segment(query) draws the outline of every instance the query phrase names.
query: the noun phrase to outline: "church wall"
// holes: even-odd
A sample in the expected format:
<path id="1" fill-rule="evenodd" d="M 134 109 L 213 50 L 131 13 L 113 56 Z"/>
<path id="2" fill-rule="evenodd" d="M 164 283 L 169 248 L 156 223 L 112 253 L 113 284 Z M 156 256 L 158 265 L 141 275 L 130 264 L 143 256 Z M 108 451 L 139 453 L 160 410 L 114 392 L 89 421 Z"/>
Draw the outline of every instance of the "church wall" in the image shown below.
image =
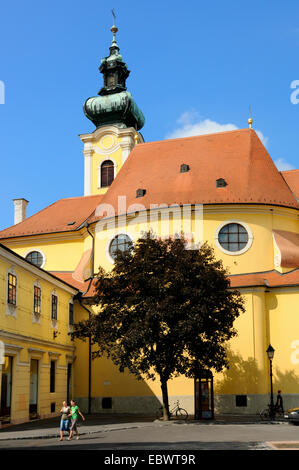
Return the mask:
<path id="1" fill-rule="evenodd" d="M 230 368 L 218 374 L 214 374 L 216 412 L 239 413 L 254 413 L 267 402 L 268 373 L 265 358 L 267 331 L 266 315 L 264 297 L 264 289 L 252 289 L 243 293 L 246 305 L 246 314 L 241 314 L 234 324 L 239 334 L 228 343 L 228 358 L 230 362 Z M 127 372 L 120 373 L 108 358 L 97 358 L 92 361 L 92 411 L 97 412 L 120 412 L 154 414 L 162 399 L 159 379 L 153 381 L 144 379 L 140 381 Z M 194 411 L 194 380 L 181 376 L 168 381 L 169 401 L 172 405 L 177 400 L 192 415 Z M 83 409 L 87 410 L 88 398 L 86 391 L 87 376 L 88 344 L 76 339 L 76 357 L 75 366 L 80 372 L 80 382 L 76 382 L 75 395 Z M 246 394 L 248 398 L 248 405 L 245 410 L 236 407 L 236 395 Z M 112 409 L 102 409 L 102 399 L 108 397 L 112 398 Z M 81 371 L 84 363 L 85 370 Z"/>
<path id="2" fill-rule="evenodd" d="M 74 239 L 70 236 L 63 236 L 59 238 L 56 233 L 41 239 L 31 239 L 30 242 L 25 239 L 13 241 L 6 241 L 4 245 L 13 250 L 18 254 L 24 257 L 31 251 L 37 250 L 41 252 L 44 258 L 44 263 L 41 268 L 51 272 L 60 271 L 73 272 L 78 264 L 83 253 L 84 241 L 80 235 Z"/>

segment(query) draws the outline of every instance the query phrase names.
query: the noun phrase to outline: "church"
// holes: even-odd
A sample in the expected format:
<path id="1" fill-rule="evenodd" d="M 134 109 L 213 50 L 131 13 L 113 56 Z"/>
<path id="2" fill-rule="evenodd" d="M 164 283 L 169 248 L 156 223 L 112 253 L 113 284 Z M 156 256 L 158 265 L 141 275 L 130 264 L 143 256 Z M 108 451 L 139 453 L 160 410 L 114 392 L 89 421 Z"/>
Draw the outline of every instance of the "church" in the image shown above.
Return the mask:
<path id="1" fill-rule="evenodd" d="M 246 311 L 234 323 L 239 334 L 228 343 L 229 368 L 220 373 L 205 370 L 202 376 L 194 379 L 179 377 L 168 383 L 170 405 L 177 399 L 190 415 L 210 419 L 216 413 L 255 414 L 269 403 L 270 383 L 270 362 L 266 351 L 270 345 L 274 348 L 273 367 L 274 392 L 282 390 L 286 407 L 299 406 L 299 318 L 297 314 L 299 296 L 299 170 L 279 171 L 253 128 L 251 118 L 244 129 L 184 138 L 145 142 L 141 132 L 145 122 L 144 115 L 127 88 L 126 82 L 130 72 L 120 52 L 116 37 L 117 27 L 113 24 L 109 55 L 102 59 L 99 69 L 103 76 L 103 85 L 97 95 L 86 100 L 83 107 L 85 115 L 95 126 L 94 132 L 81 134 L 84 163 L 84 195 L 57 201 L 30 217 L 26 217 L 27 199 L 14 199 L 15 215 L 14 225 L 0 232 L 0 248 L 9 260 L 1 273 L 2 285 L 0 339 L 5 344 L 1 376 L 1 415 L 4 408 L 10 410 L 12 423 L 29 419 L 32 381 L 35 376 L 35 412 L 40 417 L 55 415 L 63 398 L 74 397 L 84 412 L 154 414 L 162 401 L 159 381 L 138 381 L 127 372 L 122 373 L 106 358 L 91 359 L 92 346 L 86 342 L 70 339 L 71 324 L 85 318 L 97 308 L 93 303 L 94 278 L 100 266 L 107 270 L 112 269 L 116 250 L 126 250 L 129 244 L 150 230 L 161 238 L 184 232 L 190 248 L 206 241 L 213 247 L 216 256 L 228 268 L 231 287 L 240 291 L 245 301 Z M 26 306 L 29 312 L 38 305 L 37 299 L 43 282 L 47 282 L 47 294 L 37 317 L 30 314 L 24 327 L 22 296 L 16 292 L 25 284 L 21 272 L 15 287 L 19 312 L 11 308 L 6 286 L 22 261 L 27 284 L 32 286 L 32 306 Z M 35 359 L 33 373 L 28 365 L 19 383 L 17 370 Z M 10 367 L 10 394 L 5 368 Z M 10 406 L 4 403 L 3 395 L 10 397 Z M 22 413 L 17 410 L 22 395 Z M 56 386 L 50 390 L 56 375 Z"/>

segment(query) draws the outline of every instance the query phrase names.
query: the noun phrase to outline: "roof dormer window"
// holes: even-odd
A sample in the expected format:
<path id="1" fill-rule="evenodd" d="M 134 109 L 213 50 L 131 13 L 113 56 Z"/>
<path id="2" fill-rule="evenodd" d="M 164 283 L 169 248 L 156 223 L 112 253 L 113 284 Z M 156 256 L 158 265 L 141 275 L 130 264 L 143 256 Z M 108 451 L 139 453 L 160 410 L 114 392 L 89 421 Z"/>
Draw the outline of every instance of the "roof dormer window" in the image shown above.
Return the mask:
<path id="1" fill-rule="evenodd" d="M 139 188 L 138 190 L 137 188 L 136 194 L 136 198 L 143 197 L 146 193 L 146 189 L 143 189 Z"/>
<path id="2" fill-rule="evenodd" d="M 227 182 L 224 180 L 226 179 L 220 178 L 216 180 L 216 187 L 219 188 L 227 186 Z"/>
<path id="3" fill-rule="evenodd" d="M 180 168 L 180 172 L 183 173 L 188 172 L 190 170 L 190 166 L 187 164 L 181 164 Z"/>

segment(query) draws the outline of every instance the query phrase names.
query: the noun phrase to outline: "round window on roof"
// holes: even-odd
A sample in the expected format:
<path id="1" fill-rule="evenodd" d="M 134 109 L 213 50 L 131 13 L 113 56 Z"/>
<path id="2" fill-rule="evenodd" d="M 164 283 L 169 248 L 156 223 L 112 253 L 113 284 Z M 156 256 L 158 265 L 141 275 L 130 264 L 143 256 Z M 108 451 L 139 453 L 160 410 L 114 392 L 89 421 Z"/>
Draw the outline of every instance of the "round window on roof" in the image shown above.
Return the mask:
<path id="1" fill-rule="evenodd" d="M 41 267 L 44 263 L 44 257 L 41 252 L 37 251 L 30 251 L 26 256 L 26 260 L 39 267 Z"/>
<path id="2" fill-rule="evenodd" d="M 117 255 L 117 251 L 124 252 L 130 250 L 132 246 L 132 241 L 128 235 L 124 234 L 120 234 L 120 235 L 115 236 L 111 242 L 109 248 L 109 253 L 112 259 L 115 260 Z"/>
<path id="3" fill-rule="evenodd" d="M 250 246 L 252 241 L 252 237 L 244 226 L 238 223 L 228 223 L 221 228 L 218 232 L 217 242 L 224 251 L 232 254 L 246 251 Z"/>

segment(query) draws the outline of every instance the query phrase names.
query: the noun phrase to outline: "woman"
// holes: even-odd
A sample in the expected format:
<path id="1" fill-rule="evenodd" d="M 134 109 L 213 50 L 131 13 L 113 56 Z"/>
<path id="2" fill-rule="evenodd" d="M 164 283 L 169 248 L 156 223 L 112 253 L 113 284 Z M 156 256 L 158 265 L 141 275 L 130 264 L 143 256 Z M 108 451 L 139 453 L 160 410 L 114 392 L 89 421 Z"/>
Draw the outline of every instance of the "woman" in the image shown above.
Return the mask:
<path id="1" fill-rule="evenodd" d="M 71 421 L 70 434 L 68 440 L 71 440 L 73 436 L 74 431 L 76 431 L 76 438 L 78 441 L 79 437 L 79 434 L 77 424 L 78 419 L 78 415 L 80 415 L 82 418 L 84 422 L 85 420 L 85 419 L 78 406 L 74 400 L 71 400 L 71 405 L 69 417 L 71 417 Z"/>
<path id="2" fill-rule="evenodd" d="M 60 430 L 60 441 L 64 440 L 63 439 L 63 435 L 64 431 L 70 432 L 69 431 L 69 419 L 70 407 L 68 406 L 66 401 L 63 401 L 61 410 L 60 411 L 61 415 Z"/>

